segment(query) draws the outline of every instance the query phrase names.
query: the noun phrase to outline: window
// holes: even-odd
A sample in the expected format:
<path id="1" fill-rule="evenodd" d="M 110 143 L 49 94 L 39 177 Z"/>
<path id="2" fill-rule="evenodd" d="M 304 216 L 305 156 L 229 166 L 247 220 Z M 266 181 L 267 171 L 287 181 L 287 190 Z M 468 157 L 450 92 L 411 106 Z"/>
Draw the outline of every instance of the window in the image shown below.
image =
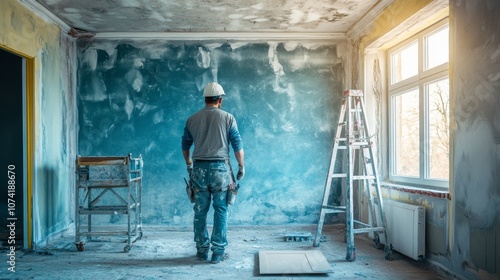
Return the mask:
<path id="1" fill-rule="evenodd" d="M 449 54 L 449 28 L 447 19 L 426 29 L 388 51 L 389 81 L 389 107 L 390 147 L 389 176 L 391 181 L 414 184 L 414 185 L 444 188 L 448 188 L 449 164 L 449 70 L 448 66 Z"/>

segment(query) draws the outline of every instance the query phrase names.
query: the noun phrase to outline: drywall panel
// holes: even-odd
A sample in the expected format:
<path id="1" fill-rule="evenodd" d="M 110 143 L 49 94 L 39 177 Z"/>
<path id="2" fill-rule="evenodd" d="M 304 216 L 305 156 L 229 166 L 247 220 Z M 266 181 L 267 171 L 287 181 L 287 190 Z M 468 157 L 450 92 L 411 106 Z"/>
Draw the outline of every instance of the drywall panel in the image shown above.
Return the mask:
<path id="1" fill-rule="evenodd" d="M 272 274 L 323 274 L 333 272 L 333 270 L 328 262 L 320 250 L 263 250 L 259 252 L 259 270 L 261 275 Z"/>

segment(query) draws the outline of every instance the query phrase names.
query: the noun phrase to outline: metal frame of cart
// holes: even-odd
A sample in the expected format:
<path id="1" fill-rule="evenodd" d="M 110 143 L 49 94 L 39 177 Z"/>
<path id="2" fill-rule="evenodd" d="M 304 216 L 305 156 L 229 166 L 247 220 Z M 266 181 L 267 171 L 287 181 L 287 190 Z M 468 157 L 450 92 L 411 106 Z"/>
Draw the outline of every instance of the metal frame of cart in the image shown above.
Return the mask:
<path id="1" fill-rule="evenodd" d="M 76 160 L 76 192 L 75 196 L 76 206 L 76 210 L 75 225 L 76 229 L 75 242 L 78 251 L 84 251 L 84 241 L 80 238 L 85 235 L 89 241 L 92 237 L 103 236 L 126 236 L 126 245 L 123 252 L 128 252 L 136 241 L 142 238 L 142 189 L 143 165 L 142 156 L 133 159 L 130 153 L 128 156 L 102 156 L 104 157 L 90 156 L 86 157 L 78 156 Z M 112 215 L 120 214 L 126 215 L 127 221 L 126 230 L 114 231 L 93 231 L 92 224 L 92 215 Z M 85 229 L 81 222 L 82 215 L 87 215 L 87 224 Z"/>

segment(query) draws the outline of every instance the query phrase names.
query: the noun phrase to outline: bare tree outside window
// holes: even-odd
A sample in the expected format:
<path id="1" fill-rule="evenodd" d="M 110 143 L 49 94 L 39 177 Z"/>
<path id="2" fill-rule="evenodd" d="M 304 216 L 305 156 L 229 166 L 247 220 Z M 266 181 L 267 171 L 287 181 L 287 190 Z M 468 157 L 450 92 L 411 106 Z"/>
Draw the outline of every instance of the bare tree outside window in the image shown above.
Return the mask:
<path id="1" fill-rule="evenodd" d="M 449 175 L 449 79 L 448 78 L 429 84 L 425 87 L 427 87 L 429 115 L 429 135 L 428 139 L 429 143 L 429 161 L 430 165 L 429 176 L 432 178 L 447 179 Z"/>

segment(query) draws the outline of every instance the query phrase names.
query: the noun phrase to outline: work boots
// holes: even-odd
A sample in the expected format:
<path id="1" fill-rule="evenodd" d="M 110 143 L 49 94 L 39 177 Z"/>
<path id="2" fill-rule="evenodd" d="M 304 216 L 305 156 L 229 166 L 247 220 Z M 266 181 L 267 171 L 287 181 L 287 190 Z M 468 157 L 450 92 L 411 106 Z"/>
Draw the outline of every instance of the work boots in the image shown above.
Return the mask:
<path id="1" fill-rule="evenodd" d="M 204 261 L 208 260 L 208 251 L 198 251 L 196 255 L 197 259 L 200 260 Z"/>
<path id="2" fill-rule="evenodd" d="M 228 254 L 221 253 L 223 254 L 212 254 L 211 261 L 211 262 L 215 264 L 225 260 L 226 258 L 227 260 Z"/>

